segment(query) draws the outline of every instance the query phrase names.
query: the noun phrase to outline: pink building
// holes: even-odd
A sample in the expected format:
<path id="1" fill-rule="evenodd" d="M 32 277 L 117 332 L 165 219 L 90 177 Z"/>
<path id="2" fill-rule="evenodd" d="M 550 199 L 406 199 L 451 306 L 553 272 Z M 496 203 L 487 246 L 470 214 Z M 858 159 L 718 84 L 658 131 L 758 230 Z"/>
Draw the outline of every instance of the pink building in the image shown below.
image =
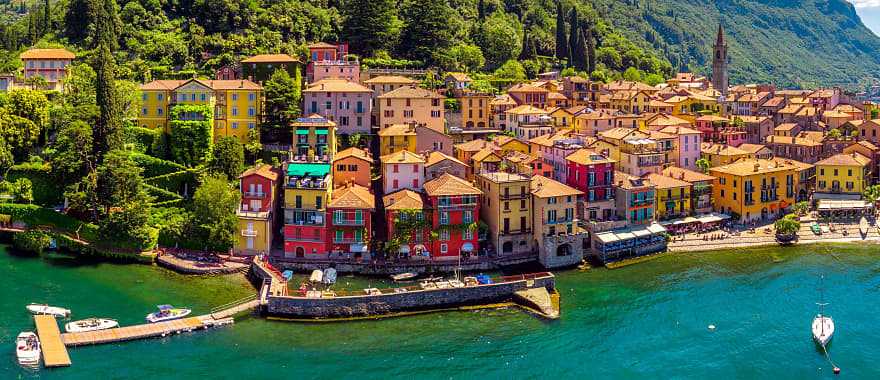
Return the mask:
<path id="1" fill-rule="evenodd" d="M 735 147 L 748 142 L 748 136 L 744 126 L 735 126 L 731 120 L 723 117 L 712 115 L 698 117 L 695 122 L 696 129 L 701 132 L 703 141 L 724 144 Z"/>
<path id="2" fill-rule="evenodd" d="M 696 170 L 696 161 L 700 159 L 701 153 L 702 133 L 691 128 L 676 126 L 669 126 L 660 130 L 660 132 L 677 136 L 673 156 L 674 161 L 676 162 L 675 166 L 691 170 Z"/>
<path id="3" fill-rule="evenodd" d="M 411 189 L 417 191 L 421 191 L 424 184 L 424 171 L 425 161 L 419 154 L 403 150 L 380 157 L 382 167 L 383 189 L 383 194 L 390 194 L 402 189 Z"/>
<path id="4" fill-rule="evenodd" d="M 303 109 L 305 114 L 319 114 L 336 123 L 337 127 L 336 134 L 370 133 L 371 96 L 373 91 L 357 83 L 343 79 L 325 79 L 310 85 L 303 93 L 304 103 Z"/>
<path id="5" fill-rule="evenodd" d="M 67 67 L 75 57 L 75 54 L 65 49 L 31 49 L 19 54 L 24 67 L 24 75 L 25 79 L 37 76 L 43 77 L 48 84 L 48 89 L 59 90 L 63 89 L 63 81 L 67 74 Z"/>
<path id="6" fill-rule="evenodd" d="M 355 57 L 348 57 L 348 43 L 343 43 L 335 45 L 321 42 L 309 46 L 309 51 L 310 61 L 306 69 L 308 82 L 316 82 L 328 78 L 339 78 L 346 79 L 353 82 L 360 82 L 360 70 L 359 63 Z"/>

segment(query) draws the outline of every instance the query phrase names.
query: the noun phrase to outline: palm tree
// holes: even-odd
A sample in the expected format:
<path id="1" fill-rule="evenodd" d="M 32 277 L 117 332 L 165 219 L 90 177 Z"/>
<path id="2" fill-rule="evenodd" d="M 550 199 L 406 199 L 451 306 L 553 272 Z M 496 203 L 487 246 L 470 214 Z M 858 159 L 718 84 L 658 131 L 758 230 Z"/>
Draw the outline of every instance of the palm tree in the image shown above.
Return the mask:
<path id="1" fill-rule="evenodd" d="M 708 173 L 710 166 L 711 166 L 709 161 L 705 158 L 699 158 L 695 163 L 696 166 L 704 173 Z"/>

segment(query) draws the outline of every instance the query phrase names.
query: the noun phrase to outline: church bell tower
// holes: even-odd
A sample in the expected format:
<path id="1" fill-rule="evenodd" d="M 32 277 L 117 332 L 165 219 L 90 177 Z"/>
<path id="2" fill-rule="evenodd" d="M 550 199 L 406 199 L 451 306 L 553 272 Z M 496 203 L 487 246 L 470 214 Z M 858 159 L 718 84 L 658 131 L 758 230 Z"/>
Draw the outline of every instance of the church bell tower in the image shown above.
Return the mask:
<path id="1" fill-rule="evenodd" d="M 719 25 L 716 42 L 714 46 L 712 73 L 712 83 L 714 88 L 722 93 L 726 98 L 728 91 L 729 84 L 728 69 L 728 48 L 724 36 L 723 26 Z"/>

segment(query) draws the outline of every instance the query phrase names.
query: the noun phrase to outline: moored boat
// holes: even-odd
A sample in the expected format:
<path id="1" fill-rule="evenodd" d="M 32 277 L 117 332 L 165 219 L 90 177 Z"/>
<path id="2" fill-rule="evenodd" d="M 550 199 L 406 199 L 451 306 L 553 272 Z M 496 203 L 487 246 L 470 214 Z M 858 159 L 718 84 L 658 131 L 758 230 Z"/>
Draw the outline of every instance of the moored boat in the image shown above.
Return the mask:
<path id="1" fill-rule="evenodd" d="M 157 312 L 151 313 L 146 316 L 146 320 L 151 323 L 161 322 L 173 320 L 183 318 L 191 313 L 191 309 L 181 308 L 176 308 L 170 305 L 158 305 L 157 308 L 159 309 Z"/>
<path id="2" fill-rule="evenodd" d="M 83 320 L 75 321 L 65 324 L 65 331 L 73 333 L 78 332 L 95 331 L 109 329 L 117 327 L 119 325 L 117 321 L 112 319 L 98 318 L 89 318 Z"/>
<path id="3" fill-rule="evenodd" d="M 52 315 L 58 317 L 66 318 L 70 316 L 71 312 L 69 309 L 42 304 L 31 303 L 25 307 L 31 313 L 37 315 Z"/>
<path id="4" fill-rule="evenodd" d="M 405 272 L 407 273 L 402 273 L 390 276 L 393 281 L 402 281 L 411 280 L 418 276 L 418 274 L 413 272 Z"/>
<path id="5" fill-rule="evenodd" d="M 40 343 L 38 337 L 34 332 L 26 331 L 28 332 L 23 332 L 18 335 L 16 341 L 16 353 L 19 364 L 29 366 L 35 366 L 39 364 L 41 352 Z"/>
<path id="6" fill-rule="evenodd" d="M 865 237 L 868 233 L 869 223 L 868 221 L 864 216 L 860 218 L 859 229 L 861 236 Z"/>
<path id="7" fill-rule="evenodd" d="M 814 340 L 823 347 L 826 346 L 833 336 L 834 330 L 834 324 L 832 318 L 820 313 L 814 319 L 812 325 L 812 332 Z"/>

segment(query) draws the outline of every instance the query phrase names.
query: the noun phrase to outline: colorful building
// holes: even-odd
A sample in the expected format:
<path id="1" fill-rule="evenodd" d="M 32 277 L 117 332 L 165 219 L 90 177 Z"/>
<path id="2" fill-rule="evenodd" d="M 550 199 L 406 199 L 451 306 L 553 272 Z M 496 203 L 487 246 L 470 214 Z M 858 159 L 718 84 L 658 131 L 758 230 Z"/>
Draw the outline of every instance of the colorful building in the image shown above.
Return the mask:
<path id="1" fill-rule="evenodd" d="M 141 111 L 138 116 L 138 125 L 145 128 L 162 130 L 166 133 L 170 133 L 170 122 L 174 113 L 173 108 L 178 105 L 206 105 L 213 111 L 214 139 L 225 136 L 237 137 L 243 143 L 248 142 L 248 131 L 260 129 L 262 103 L 261 86 L 248 80 L 214 80 L 192 79 L 189 80 L 157 80 L 141 85 Z"/>
<path id="2" fill-rule="evenodd" d="M 313 114 L 308 117 L 297 118 L 291 124 L 293 134 L 292 149 L 293 154 L 297 157 L 296 161 L 313 161 L 327 162 L 331 161 L 336 152 L 337 141 L 336 140 L 336 123 L 318 114 Z"/>
<path id="3" fill-rule="evenodd" d="M 348 56 L 348 44 L 344 43 L 335 45 L 321 42 L 307 46 L 309 50 L 310 61 L 307 67 L 307 76 L 309 82 L 317 82 L 329 78 L 338 78 L 347 80 L 353 82 L 360 82 L 360 66 L 356 56 Z"/>
<path id="4" fill-rule="evenodd" d="M 301 64 L 300 60 L 287 54 L 262 54 L 249 57 L 241 61 L 242 77 L 260 84 L 268 80 L 278 70 L 286 71 L 291 78 L 296 78 L 300 76 Z M 294 84 L 301 85 L 299 82 Z"/>
<path id="5" fill-rule="evenodd" d="M 507 124 L 508 124 L 506 112 L 510 109 L 517 107 L 517 103 L 507 94 L 503 94 L 491 99 L 489 105 L 490 105 L 491 113 L 490 126 L 494 129 L 507 130 Z"/>
<path id="6" fill-rule="evenodd" d="M 530 189 L 532 196 L 532 203 L 533 239 L 535 240 L 540 262 L 547 268 L 575 265 L 582 261 L 585 244 L 588 234 L 579 227 L 576 210 L 583 192 L 552 179 L 542 176 L 533 176 L 530 182 Z"/>
<path id="7" fill-rule="evenodd" d="M 329 222 L 330 255 L 340 258 L 368 259 L 369 245 L 372 235 L 372 214 L 375 210 L 375 197 L 368 188 L 353 183 L 350 187 L 338 189 L 333 193 L 332 199 L 327 207 L 327 218 Z"/>
<path id="8" fill-rule="evenodd" d="M 644 178 L 633 176 L 619 171 L 615 171 L 614 176 L 615 184 L 616 216 L 631 225 L 645 225 L 654 222 L 655 198 L 655 187 L 650 181 Z"/>
<path id="9" fill-rule="evenodd" d="M 386 126 L 379 130 L 378 134 L 380 143 L 380 156 L 388 155 L 399 151 L 406 150 L 413 152 L 417 152 L 417 146 L 416 123 L 408 124 L 394 124 Z"/>
<path id="10" fill-rule="evenodd" d="M 705 159 L 710 163 L 710 167 L 714 167 L 729 164 L 737 161 L 743 159 L 755 158 L 753 154 L 747 151 L 738 148 L 723 144 L 709 143 L 705 142 L 701 144 L 701 158 Z"/>
<path id="11" fill-rule="evenodd" d="M 521 175 L 501 172 L 478 173 L 475 183 L 484 194 L 480 219 L 487 224 L 489 233 L 488 240 L 494 248 L 498 256 L 529 255 L 534 251 L 534 237 L 532 233 L 532 201 L 530 189 L 530 178 Z"/>
<path id="12" fill-rule="evenodd" d="M 424 168 L 425 160 L 419 155 L 406 150 L 402 150 L 388 155 L 381 156 L 380 160 L 382 167 L 383 193 L 388 194 L 405 188 L 420 191 L 425 182 L 424 179 Z"/>
<path id="13" fill-rule="evenodd" d="M 285 166 L 284 199 L 284 258 L 315 259 L 327 259 L 329 251 L 328 240 L 328 224 L 326 220 L 326 207 L 330 199 L 332 188 L 331 163 L 287 162 Z"/>
<path id="14" fill-rule="evenodd" d="M 409 189 L 403 189 L 383 196 L 387 229 L 388 243 L 393 244 L 399 244 L 397 251 L 398 256 L 402 258 L 429 260 L 431 256 L 428 247 L 431 241 L 431 233 L 433 225 L 433 218 L 430 210 L 425 210 L 425 200 L 423 194 Z"/>
<path id="15" fill-rule="evenodd" d="M 348 80 L 334 78 L 321 80 L 311 84 L 302 92 L 304 101 L 304 114 L 319 114 L 337 123 L 337 134 L 370 133 L 371 96 L 372 92 L 369 88 Z"/>
<path id="16" fill-rule="evenodd" d="M 526 105 L 541 109 L 547 107 L 547 97 L 550 91 L 544 88 L 535 86 L 530 84 L 517 84 L 507 89 L 507 94 L 518 106 Z"/>
<path id="17" fill-rule="evenodd" d="M 61 91 L 64 87 L 64 81 L 67 75 L 67 67 L 75 57 L 75 54 L 65 49 L 30 49 L 21 53 L 19 56 L 22 62 L 24 70 L 24 78 L 27 79 L 36 76 L 42 77 L 47 82 L 49 90 L 56 90 Z"/>
<path id="18" fill-rule="evenodd" d="M 426 125 L 433 129 L 441 131 L 445 129 L 444 104 L 442 96 L 436 92 L 415 86 L 404 86 L 377 97 L 380 130 L 395 124 L 408 124 L 413 123 Z"/>
<path id="19" fill-rule="evenodd" d="M 872 182 L 871 171 L 871 159 L 859 153 L 854 152 L 847 154 L 837 154 L 815 163 L 816 171 L 816 187 L 813 199 L 828 198 L 836 198 L 861 199 L 863 193 Z"/>
<path id="20" fill-rule="evenodd" d="M 661 172 L 665 176 L 689 183 L 691 185 L 690 198 L 691 212 L 698 215 L 712 212 L 712 187 L 715 177 L 710 176 L 699 172 L 677 167 L 668 167 Z"/>
<path id="21" fill-rule="evenodd" d="M 768 160 L 752 159 L 743 159 L 733 163 L 711 168 L 709 174 L 716 178 L 712 189 L 715 210 L 733 216 L 741 222 L 750 222 L 764 220 L 772 220 L 786 212 L 797 200 L 797 191 L 801 167 L 787 160 L 781 159 Z"/>
<path id="22" fill-rule="evenodd" d="M 674 150 L 671 159 L 672 164 L 679 167 L 692 170 L 696 169 L 696 163 L 701 157 L 702 134 L 698 131 L 690 128 L 678 126 L 667 126 L 658 131 L 678 137 L 674 143 Z"/>
<path id="23" fill-rule="evenodd" d="M 500 151 L 500 148 L 496 146 L 491 142 L 481 139 L 477 139 L 454 145 L 453 149 L 454 157 L 460 161 L 468 165 L 467 174 L 464 178 L 470 180 L 474 179 L 475 170 L 472 158 L 475 154 L 487 148 L 494 149 Z"/>
<path id="24" fill-rule="evenodd" d="M 466 259 L 471 256 L 476 256 L 479 251 L 479 240 L 477 223 L 480 212 L 481 196 L 483 192 L 463 179 L 447 173 L 424 184 L 424 190 L 427 196 L 427 206 L 432 210 L 431 217 L 431 230 L 437 233 L 437 237 L 432 243 L 432 258 L 436 260 L 452 260 L 461 258 Z"/>
<path id="25" fill-rule="evenodd" d="M 237 213 L 239 230 L 233 246 L 233 253 L 241 255 L 270 254 L 273 240 L 276 191 L 276 186 L 280 175 L 271 165 L 263 164 L 244 171 L 239 177 L 239 187 L 241 194 L 241 200 Z"/>
<path id="26" fill-rule="evenodd" d="M 353 184 L 369 188 L 371 185 L 372 165 L 374 161 L 369 152 L 355 147 L 351 147 L 343 150 L 333 156 L 333 189 L 347 187 Z"/>
<path id="27" fill-rule="evenodd" d="M 454 157 L 450 156 L 438 151 L 428 153 L 426 156 L 425 171 L 425 179 L 429 181 L 433 179 L 438 178 L 445 173 L 448 173 L 461 178 L 467 178 L 468 166 Z"/>
<path id="28" fill-rule="evenodd" d="M 655 207 L 655 215 L 658 220 L 665 220 L 681 218 L 691 215 L 692 211 L 691 199 L 692 195 L 692 184 L 680 179 L 667 176 L 662 174 L 651 173 L 645 176 L 655 187 L 655 194 L 656 198 Z"/>
<path id="29" fill-rule="evenodd" d="M 566 157 L 567 185 L 584 192 L 584 196 L 578 208 L 578 217 L 583 220 L 592 221 L 604 221 L 614 219 L 615 209 L 614 171 L 615 161 L 588 149 L 581 149 Z"/>

